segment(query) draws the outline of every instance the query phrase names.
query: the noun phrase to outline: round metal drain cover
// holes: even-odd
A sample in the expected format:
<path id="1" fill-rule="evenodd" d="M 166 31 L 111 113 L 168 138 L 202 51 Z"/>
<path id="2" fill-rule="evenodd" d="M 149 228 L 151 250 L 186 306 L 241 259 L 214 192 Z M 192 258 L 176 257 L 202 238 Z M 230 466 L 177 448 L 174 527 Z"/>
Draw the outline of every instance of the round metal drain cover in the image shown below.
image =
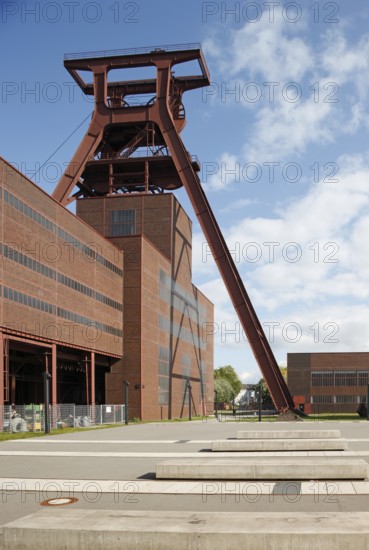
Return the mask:
<path id="1" fill-rule="evenodd" d="M 78 499 L 76 498 L 66 497 L 63 497 L 59 498 L 55 498 L 46 500 L 40 503 L 40 505 L 45 506 L 62 506 L 72 504 L 78 501 Z"/>

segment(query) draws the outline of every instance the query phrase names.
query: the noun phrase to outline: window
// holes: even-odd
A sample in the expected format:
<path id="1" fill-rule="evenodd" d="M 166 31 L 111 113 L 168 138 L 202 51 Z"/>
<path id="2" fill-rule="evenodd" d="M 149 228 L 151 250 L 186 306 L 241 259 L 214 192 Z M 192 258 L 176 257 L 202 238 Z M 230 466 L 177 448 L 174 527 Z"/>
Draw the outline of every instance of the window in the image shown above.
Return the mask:
<path id="1" fill-rule="evenodd" d="M 336 403 L 339 404 L 351 404 L 358 403 L 358 396 L 356 395 L 337 395 L 336 398 Z"/>
<path id="2" fill-rule="evenodd" d="M 132 209 L 128 210 L 119 210 L 111 212 L 111 236 L 115 237 L 122 236 L 128 236 L 136 234 L 136 211 Z"/>
<path id="3" fill-rule="evenodd" d="M 333 371 L 312 371 L 312 386 L 315 387 L 323 387 L 334 386 L 334 375 Z"/>
<path id="4" fill-rule="evenodd" d="M 348 386 L 357 386 L 357 372 L 355 371 L 336 371 L 335 374 L 335 386 L 339 387 Z"/>
<path id="5" fill-rule="evenodd" d="M 367 385 L 369 382 L 369 371 L 358 371 L 358 386 L 367 386 Z"/>
<path id="6" fill-rule="evenodd" d="M 333 396 L 325 395 L 318 395 L 314 396 L 311 396 L 311 403 L 314 404 L 332 404 L 333 402 Z"/>
<path id="7" fill-rule="evenodd" d="M 170 358 L 169 349 L 161 346 L 159 348 L 159 371 L 158 375 L 159 389 L 158 401 L 160 405 L 169 405 L 169 373 L 170 369 L 169 366 L 170 362 Z"/>

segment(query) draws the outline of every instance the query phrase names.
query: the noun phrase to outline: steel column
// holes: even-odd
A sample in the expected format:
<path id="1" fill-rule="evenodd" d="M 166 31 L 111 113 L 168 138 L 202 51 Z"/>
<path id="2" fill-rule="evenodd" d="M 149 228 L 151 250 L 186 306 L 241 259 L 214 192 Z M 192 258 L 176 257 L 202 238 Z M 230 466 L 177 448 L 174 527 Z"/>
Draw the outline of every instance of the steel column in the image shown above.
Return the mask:
<path id="1" fill-rule="evenodd" d="M 90 363 L 90 384 L 91 388 L 90 390 L 91 394 L 91 398 L 90 403 L 93 407 L 95 404 L 95 356 L 95 352 L 91 352 Z"/>
<path id="2" fill-rule="evenodd" d="M 50 422 L 49 407 L 50 403 L 49 384 L 49 380 L 51 376 L 47 370 L 46 368 L 46 370 L 43 374 L 44 380 L 44 430 L 46 434 L 50 434 Z M 47 362 L 47 355 L 46 357 L 46 364 Z"/>
<path id="3" fill-rule="evenodd" d="M 52 344 L 51 361 L 51 377 L 52 375 L 51 382 L 51 403 L 52 405 L 56 405 L 58 401 L 57 398 L 57 348 L 56 344 Z"/>
<path id="4" fill-rule="evenodd" d="M 4 342 L 3 333 L 0 332 L 0 431 L 4 430 L 3 429 L 3 425 L 4 413 L 3 409 L 4 405 L 4 378 L 5 374 L 4 367 Z"/>
<path id="5" fill-rule="evenodd" d="M 4 362 L 5 364 L 4 357 L 4 336 L 2 332 L 0 332 L 0 407 L 4 406 L 5 377 Z M 1 422 L 3 417 L 1 413 L 2 412 L 0 409 L 0 420 Z M 0 430 L 2 426 L 0 424 Z"/>

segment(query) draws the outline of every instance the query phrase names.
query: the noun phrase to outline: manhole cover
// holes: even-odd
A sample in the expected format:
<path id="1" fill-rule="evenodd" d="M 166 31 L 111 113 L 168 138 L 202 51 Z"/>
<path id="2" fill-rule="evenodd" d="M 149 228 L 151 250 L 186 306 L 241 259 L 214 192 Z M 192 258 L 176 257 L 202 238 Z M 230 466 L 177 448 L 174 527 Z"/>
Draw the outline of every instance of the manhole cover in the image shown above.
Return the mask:
<path id="1" fill-rule="evenodd" d="M 75 498 L 63 497 L 65 498 L 55 498 L 46 500 L 40 503 L 40 505 L 45 506 L 60 506 L 72 504 L 78 501 L 78 500 L 79 499 Z"/>

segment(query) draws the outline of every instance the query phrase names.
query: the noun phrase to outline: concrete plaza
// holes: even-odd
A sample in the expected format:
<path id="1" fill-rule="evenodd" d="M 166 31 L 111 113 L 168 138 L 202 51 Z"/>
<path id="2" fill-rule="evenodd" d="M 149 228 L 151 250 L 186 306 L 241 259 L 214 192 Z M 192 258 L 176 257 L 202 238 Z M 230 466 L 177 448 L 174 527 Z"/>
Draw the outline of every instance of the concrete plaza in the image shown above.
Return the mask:
<path id="1" fill-rule="evenodd" d="M 209 458 L 214 457 L 238 460 L 242 457 L 278 457 L 279 461 L 295 459 L 297 464 L 302 457 L 324 457 L 331 463 L 343 457 L 357 457 L 369 462 L 369 423 L 364 421 L 348 422 L 311 422 L 285 423 L 218 422 L 212 418 L 205 421 L 136 424 L 103 430 L 95 430 L 55 436 L 4 442 L 0 445 L 0 526 L 37 511 L 55 513 L 55 507 L 43 508 L 40 503 L 50 498 L 73 497 L 79 500 L 63 509 L 144 511 L 241 512 L 265 513 L 288 512 L 369 512 L 369 481 L 319 481 L 315 480 L 297 481 L 198 481 L 155 480 L 156 463 L 174 458 Z M 348 449 L 343 451 L 237 452 L 211 452 L 213 440 L 236 438 L 239 430 L 271 431 L 272 430 L 338 430 L 348 443 Z"/>

